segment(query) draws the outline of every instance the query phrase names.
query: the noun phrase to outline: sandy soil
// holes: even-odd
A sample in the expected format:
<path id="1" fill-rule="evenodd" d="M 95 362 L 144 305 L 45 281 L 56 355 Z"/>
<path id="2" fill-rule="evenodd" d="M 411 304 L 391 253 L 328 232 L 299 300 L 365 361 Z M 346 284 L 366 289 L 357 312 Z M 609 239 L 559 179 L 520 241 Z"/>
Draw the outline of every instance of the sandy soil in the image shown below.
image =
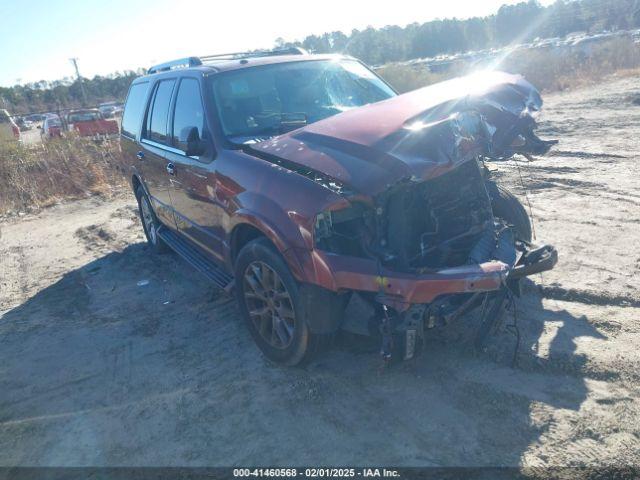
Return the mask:
<path id="1" fill-rule="evenodd" d="M 526 284 L 526 295 L 517 303 L 517 322 L 522 337 L 516 368 L 510 365 L 516 338 L 508 328 L 492 338 L 488 353 L 474 354 L 469 344 L 477 318 L 467 317 L 432 336 L 422 357 L 382 372 L 378 356 L 357 337 L 343 334 L 333 349 L 302 370 L 273 367 L 262 358 L 240 320 L 233 300 L 221 295 L 175 255 L 153 256 L 145 247 L 131 194 L 108 202 L 92 199 L 56 206 L 36 215 L 2 221 L 0 244 L 0 465 L 238 465 L 254 464 L 530 465 L 593 465 L 640 464 L 640 254 L 638 250 L 640 217 L 639 166 L 640 108 L 630 101 L 640 88 L 636 77 L 548 97 L 541 128 L 543 136 L 562 139 L 553 155 L 519 166 L 534 214 L 537 237 L 557 245 L 561 257 L 557 269 Z M 501 179 L 524 198 L 516 163 L 500 165 Z M 356 325 L 365 317 L 358 304 L 349 306 L 349 323 Z"/>

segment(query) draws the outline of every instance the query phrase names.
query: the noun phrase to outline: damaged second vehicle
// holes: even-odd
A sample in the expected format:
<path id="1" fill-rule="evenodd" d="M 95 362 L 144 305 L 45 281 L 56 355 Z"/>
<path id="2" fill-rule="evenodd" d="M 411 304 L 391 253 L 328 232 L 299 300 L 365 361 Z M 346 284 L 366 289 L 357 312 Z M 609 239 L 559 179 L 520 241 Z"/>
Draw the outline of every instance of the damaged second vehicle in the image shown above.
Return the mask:
<path id="1" fill-rule="evenodd" d="M 545 154 L 554 142 L 541 140 L 534 134 L 535 116 L 543 103 L 537 90 L 520 76 L 492 72 L 463 77 L 400 95 L 364 65 L 351 57 L 307 54 L 299 49 L 186 58 L 155 66 L 131 85 L 122 122 L 122 149 L 130 159 L 132 184 L 149 244 L 156 252 L 172 248 L 223 289 L 235 291 L 241 312 L 256 343 L 270 360 L 291 366 L 309 359 L 341 325 L 345 307 L 354 293 L 374 307 L 369 330 L 378 337 L 384 357 L 411 358 L 428 329 L 448 322 L 482 304 L 484 313 L 477 339 L 479 344 L 496 324 L 508 296 L 518 292 L 519 278 L 553 268 L 558 258 L 553 246 L 533 243 L 529 216 L 515 196 L 492 180 L 486 162 L 508 159 L 516 154 Z"/>

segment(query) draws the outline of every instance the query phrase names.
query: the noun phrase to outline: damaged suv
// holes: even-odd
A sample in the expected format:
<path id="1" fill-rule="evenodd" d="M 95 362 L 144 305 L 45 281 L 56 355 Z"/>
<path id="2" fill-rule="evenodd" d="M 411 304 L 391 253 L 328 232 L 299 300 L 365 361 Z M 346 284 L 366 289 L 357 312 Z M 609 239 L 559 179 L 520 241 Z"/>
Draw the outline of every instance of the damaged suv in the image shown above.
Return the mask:
<path id="1" fill-rule="evenodd" d="M 383 356 L 411 357 L 427 329 L 450 321 L 468 310 L 491 301 L 480 330 L 485 333 L 495 324 L 508 292 L 516 292 L 519 278 L 554 267 L 558 257 L 553 246 L 533 244 L 529 216 L 515 197 L 492 181 L 484 162 L 546 152 L 554 142 L 541 140 L 534 134 L 534 116 L 543 103 L 537 90 L 521 77 L 497 72 L 456 79 L 400 95 L 358 60 L 345 56 L 310 55 L 299 49 L 186 58 L 153 67 L 130 87 L 122 122 L 121 145 L 131 163 L 131 178 L 147 240 L 154 251 L 174 250 L 221 288 L 235 291 L 241 312 L 257 345 L 270 360 L 291 366 L 309 359 L 332 333 L 340 328 L 346 304 L 355 293 L 374 307 L 369 330 L 380 339 Z"/>

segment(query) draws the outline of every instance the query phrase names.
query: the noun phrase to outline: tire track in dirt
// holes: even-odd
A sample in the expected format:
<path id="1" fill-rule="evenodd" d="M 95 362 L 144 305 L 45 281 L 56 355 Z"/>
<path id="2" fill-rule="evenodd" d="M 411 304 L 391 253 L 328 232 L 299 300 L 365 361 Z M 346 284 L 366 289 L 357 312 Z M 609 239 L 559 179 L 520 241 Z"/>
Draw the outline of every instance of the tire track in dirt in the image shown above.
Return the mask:
<path id="1" fill-rule="evenodd" d="M 605 292 L 597 292 L 572 288 L 566 288 L 559 286 L 548 286 L 540 285 L 539 290 L 544 298 L 583 303 L 590 305 L 615 306 L 628 307 L 640 307 L 640 299 L 635 296 L 618 294 L 612 294 Z"/>

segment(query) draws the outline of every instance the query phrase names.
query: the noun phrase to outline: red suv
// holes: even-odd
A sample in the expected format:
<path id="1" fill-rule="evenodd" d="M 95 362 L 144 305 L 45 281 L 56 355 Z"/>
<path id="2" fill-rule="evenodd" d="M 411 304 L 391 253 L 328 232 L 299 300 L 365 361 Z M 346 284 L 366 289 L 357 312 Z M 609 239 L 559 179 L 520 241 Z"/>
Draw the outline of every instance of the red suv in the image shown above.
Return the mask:
<path id="1" fill-rule="evenodd" d="M 490 179 L 485 161 L 506 159 L 516 154 L 545 154 L 552 144 L 535 137 L 533 115 L 543 103 L 536 89 L 521 77 L 497 72 L 456 79 L 400 95 L 361 62 L 346 56 L 310 55 L 299 49 L 187 58 L 156 66 L 132 83 L 125 106 L 121 136 L 123 153 L 130 159 L 132 182 L 148 242 L 158 253 L 170 247 L 220 287 L 235 291 L 240 309 L 255 342 L 270 360 L 291 366 L 308 359 L 342 324 L 344 308 L 354 293 L 374 307 L 369 330 L 380 339 L 383 356 L 412 357 L 426 329 L 449 321 L 480 304 L 493 303 L 483 318 L 479 340 L 493 327 L 507 298 L 518 291 L 518 278 L 552 268 L 558 258 L 553 246 L 532 244 L 530 220 L 518 199 Z"/>

